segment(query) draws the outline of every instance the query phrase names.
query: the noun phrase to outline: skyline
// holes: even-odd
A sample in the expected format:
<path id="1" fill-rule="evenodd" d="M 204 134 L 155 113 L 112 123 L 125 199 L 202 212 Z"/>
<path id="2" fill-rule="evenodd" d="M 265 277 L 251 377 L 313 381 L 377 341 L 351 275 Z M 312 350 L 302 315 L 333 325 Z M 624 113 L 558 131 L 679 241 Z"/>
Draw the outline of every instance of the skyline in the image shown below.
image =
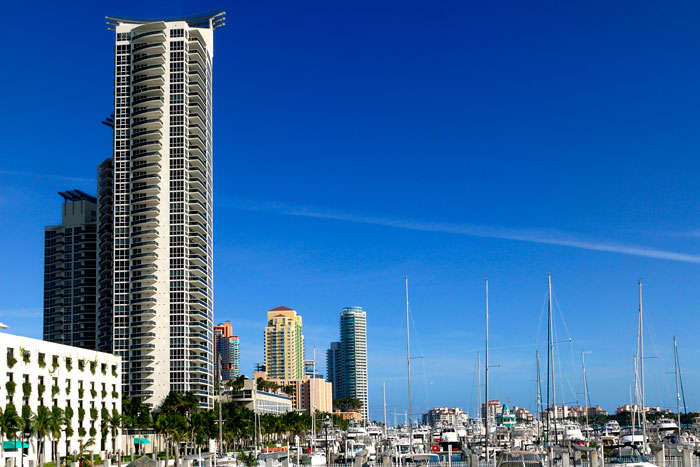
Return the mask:
<path id="1" fill-rule="evenodd" d="M 40 337 L 42 291 L 42 228 L 56 223 L 60 191 L 77 188 L 96 195 L 96 165 L 111 153 L 109 131 L 98 124 L 110 112 L 113 35 L 104 28 L 104 15 L 169 16 L 216 8 L 228 10 L 227 27 L 217 31 L 214 95 L 215 324 L 229 319 L 241 340 L 241 367 L 247 375 L 261 358 L 265 311 L 284 304 L 303 315 L 308 358 L 315 345 L 321 356 L 337 335 L 337 315 L 344 306 L 362 306 L 367 312 L 371 417 L 380 417 L 382 380 L 386 380 L 389 407 L 405 408 L 405 343 L 403 277 L 407 274 L 417 341 L 411 351 L 425 357 L 415 365 L 414 416 L 436 405 L 460 406 L 473 413 L 476 406 L 473 371 L 477 350 L 483 352 L 483 276 L 490 276 L 492 361 L 502 366 L 492 372 L 493 396 L 531 409 L 534 392 L 534 349 L 542 337 L 541 312 L 549 270 L 572 343 L 562 356 L 564 398 L 573 399 L 580 390 L 580 350 L 585 350 L 591 401 L 609 410 L 628 401 L 636 320 L 636 280 L 643 278 L 650 348 L 647 375 L 648 405 L 674 405 L 669 389 L 673 335 L 677 335 L 689 408 L 699 409 L 700 366 L 691 359 L 696 354 L 698 247 L 697 133 L 700 69 L 695 54 L 700 45 L 692 26 L 700 16 L 698 7 L 640 5 L 620 4 L 526 6 L 446 5 L 434 7 L 396 4 L 356 7 L 309 3 L 316 16 L 283 4 L 239 5 L 204 3 L 194 11 L 190 5 L 92 5 L 69 15 L 53 4 L 36 18 L 44 26 L 25 39 L 31 60 L 11 50 L 9 59 L 36 72 L 1 77 L 5 89 L 25 90 L 8 96 L 7 105 L 18 112 L 1 116 L 5 143 L 0 150 L 0 216 L 3 220 L 0 320 L 20 335 Z M 65 65 L 42 48 L 56 33 L 79 25 L 91 40 L 81 44 L 83 83 L 74 83 Z M 61 137 L 77 127 L 83 129 L 79 144 Z M 20 17 L 28 5 L 11 5 L 9 15 Z M 43 120 L 27 109 L 46 109 Z M 11 24 L 9 34 L 21 34 L 19 25 Z"/>

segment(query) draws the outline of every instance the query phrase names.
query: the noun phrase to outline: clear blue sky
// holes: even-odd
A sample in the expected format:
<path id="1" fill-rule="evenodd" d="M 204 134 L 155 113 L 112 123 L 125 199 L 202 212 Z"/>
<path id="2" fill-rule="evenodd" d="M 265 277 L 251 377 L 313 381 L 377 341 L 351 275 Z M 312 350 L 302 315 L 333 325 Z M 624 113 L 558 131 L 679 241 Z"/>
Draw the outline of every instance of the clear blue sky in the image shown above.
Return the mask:
<path id="1" fill-rule="evenodd" d="M 341 307 L 361 304 L 368 312 L 371 416 L 381 416 L 381 381 L 386 380 L 389 409 L 406 410 L 403 276 L 408 274 L 414 327 L 415 381 L 415 413 L 434 405 L 459 405 L 474 412 L 476 351 L 483 350 L 483 277 L 490 276 L 492 347 L 492 396 L 531 408 L 534 399 L 535 351 L 547 335 L 542 318 L 547 270 L 553 273 L 558 338 L 574 340 L 559 346 L 562 374 L 560 401 L 581 400 L 580 351 L 585 350 L 592 401 L 610 409 L 628 401 L 635 343 L 638 277 L 645 281 L 648 402 L 673 406 L 672 335 L 678 335 L 688 403 L 700 409 L 699 323 L 700 224 L 698 199 L 700 99 L 700 5 L 692 2 L 550 2 L 202 2 L 87 2 L 81 7 L 57 3 L 9 2 L 3 5 L 4 69 L 0 81 L 4 93 L 0 124 L 0 319 L 19 334 L 41 337 L 43 225 L 60 222 L 60 190 L 76 188 L 95 193 L 96 165 L 111 154 L 110 130 L 99 123 L 112 112 L 113 35 L 104 25 L 104 15 L 173 16 L 221 8 L 227 11 L 226 27 L 216 31 L 214 72 L 215 220 L 215 321 L 231 320 L 241 338 L 244 372 L 262 358 L 262 334 L 266 310 L 283 304 L 302 313 L 309 358 L 315 345 L 321 361 L 329 341 L 336 339 Z"/>

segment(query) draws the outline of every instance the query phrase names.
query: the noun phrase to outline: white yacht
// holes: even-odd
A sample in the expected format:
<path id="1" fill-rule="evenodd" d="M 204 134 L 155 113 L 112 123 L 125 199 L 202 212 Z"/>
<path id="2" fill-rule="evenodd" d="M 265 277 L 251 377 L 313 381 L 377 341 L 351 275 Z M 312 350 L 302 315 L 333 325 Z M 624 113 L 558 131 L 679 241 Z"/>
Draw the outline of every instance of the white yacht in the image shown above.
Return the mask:
<path id="1" fill-rule="evenodd" d="M 634 446 L 639 447 L 643 445 L 644 437 L 642 428 L 638 427 L 633 428 L 629 427 L 624 427 L 626 428 L 621 429 L 619 437 L 619 445 Z"/>
<path id="2" fill-rule="evenodd" d="M 658 432 L 661 435 L 671 432 L 677 432 L 679 428 L 677 423 L 673 419 L 667 418 L 660 418 L 651 425 L 651 429 Z"/>
<path id="3" fill-rule="evenodd" d="M 349 423 L 346 435 L 347 439 L 352 439 L 369 436 L 367 430 L 363 427 L 356 421 Z"/>
<path id="4" fill-rule="evenodd" d="M 443 451 L 447 451 L 451 445 L 452 450 L 455 451 L 461 449 L 460 444 L 460 440 L 457 432 L 454 427 L 444 427 L 441 432 L 440 437 L 440 449 Z"/>
<path id="5" fill-rule="evenodd" d="M 617 420 L 610 420 L 604 424 L 603 428 L 603 432 L 605 435 L 614 436 L 618 436 L 620 433 L 621 428 Z"/>

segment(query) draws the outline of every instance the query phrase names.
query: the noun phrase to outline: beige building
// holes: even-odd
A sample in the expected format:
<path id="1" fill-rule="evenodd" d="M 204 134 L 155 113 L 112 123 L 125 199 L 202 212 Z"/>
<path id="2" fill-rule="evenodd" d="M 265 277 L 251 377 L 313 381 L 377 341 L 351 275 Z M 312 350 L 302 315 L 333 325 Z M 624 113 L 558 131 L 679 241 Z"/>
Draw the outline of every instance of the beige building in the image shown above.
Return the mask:
<path id="1" fill-rule="evenodd" d="M 311 378 L 305 374 L 302 379 L 289 379 L 267 378 L 266 372 L 256 372 L 254 375 L 254 380 L 261 378 L 279 385 L 282 393 L 285 386 L 291 386 L 293 391 L 290 395 L 292 402 L 292 406 L 294 410 L 302 410 L 307 413 L 311 413 L 312 408 L 317 412 L 331 413 L 333 400 L 333 387 L 331 382 L 326 381 L 322 378 Z"/>
<path id="2" fill-rule="evenodd" d="M 267 325 L 265 329 L 265 357 L 266 371 L 269 378 L 289 380 L 296 379 L 302 379 L 304 375 L 304 338 L 302 332 L 302 317 L 295 310 L 281 306 L 268 311 L 267 316 Z"/>

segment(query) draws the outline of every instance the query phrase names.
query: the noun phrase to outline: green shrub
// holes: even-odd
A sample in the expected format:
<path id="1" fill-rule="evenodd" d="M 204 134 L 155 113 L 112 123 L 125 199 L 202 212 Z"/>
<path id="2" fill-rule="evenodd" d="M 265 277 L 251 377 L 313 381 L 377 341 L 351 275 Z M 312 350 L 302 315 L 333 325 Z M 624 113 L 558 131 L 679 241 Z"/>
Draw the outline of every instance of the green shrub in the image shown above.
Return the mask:
<path id="1" fill-rule="evenodd" d="M 31 394 L 32 390 L 32 386 L 30 382 L 24 382 L 22 386 L 23 390 L 24 397 L 29 397 Z"/>
<path id="2" fill-rule="evenodd" d="M 13 396 L 15 393 L 16 387 L 16 383 L 12 381 L 8 381 L 7 383 L 6 381 L 5 387 L 9 396 Z"/>
<path id="3" fill-rule="evenodd" d="M 52 397 L 55 397 L 58 393 L 59 395 L 60 390 L 58 386 L 54 385 L 52 387 Z"/>

